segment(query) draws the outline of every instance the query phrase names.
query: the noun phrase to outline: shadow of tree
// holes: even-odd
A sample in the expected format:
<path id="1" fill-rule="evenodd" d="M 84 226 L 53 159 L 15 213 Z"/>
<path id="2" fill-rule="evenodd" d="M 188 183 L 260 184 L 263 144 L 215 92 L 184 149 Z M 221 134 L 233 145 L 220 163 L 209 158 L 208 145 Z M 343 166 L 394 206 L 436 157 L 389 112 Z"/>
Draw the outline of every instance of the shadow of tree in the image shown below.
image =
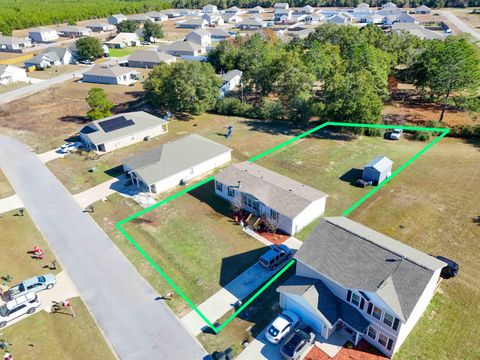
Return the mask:
<path id="1" fill-rule="evenodd" d="M 477 216 L 473 218 L 472 217 L 472 222 L 478 225 L 479 227 L 480 225 L 480 215 L 478 216 Z"/>

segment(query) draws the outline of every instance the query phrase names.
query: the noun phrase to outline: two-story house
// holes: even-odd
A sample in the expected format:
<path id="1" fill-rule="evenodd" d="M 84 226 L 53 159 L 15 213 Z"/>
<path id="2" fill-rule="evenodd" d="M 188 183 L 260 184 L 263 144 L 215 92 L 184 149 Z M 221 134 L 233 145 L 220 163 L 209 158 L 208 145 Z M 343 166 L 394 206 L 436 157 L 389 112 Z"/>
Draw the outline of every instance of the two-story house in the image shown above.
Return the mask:
<path id="1" fill-rule="evenodd" d="M 444 262 L 344 217 L 323 218 L 295 255 L 297 262 L 296 274 L 276 290 L 280 293 L 280 306 L 285 309 L 292 310 L 306 323 L 313 327 L 319 335 L 326 339 L 336 333 L 356 345 L 363 338 L 390 357 L 398 350 L 425 310 L 433 296 L 438 285 L 441 269 L 446 266 Z"/>
<path id="2" fill-rule="evenodd" d="M 286 233 L 293 235 L 322 215 L 325 209 L 327 194 L 253 163 L 249 162 L 242 162 L 230 166 L 215 176 L 215 191 L 217 195 L 259 218 L 265 217 L 270 223 Z"/>

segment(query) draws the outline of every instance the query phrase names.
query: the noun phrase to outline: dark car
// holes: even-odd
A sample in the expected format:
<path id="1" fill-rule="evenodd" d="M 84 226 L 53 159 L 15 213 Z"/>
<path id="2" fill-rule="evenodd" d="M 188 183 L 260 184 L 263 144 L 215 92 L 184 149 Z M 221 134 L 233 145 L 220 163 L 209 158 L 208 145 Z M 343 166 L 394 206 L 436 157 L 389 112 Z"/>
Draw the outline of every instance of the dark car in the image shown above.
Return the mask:
<path id="1" fill-rule="evenodd" d="M 259 258 L 259 263 L 263 266 L 269 270 L 272 270 L 285 261 L 290 259 L 293 255 L 291 249 L 286 246 L 282 244 L 283 245 L 274 246 Z"/>
<path id="2" fill-rule="evenodd" d="M 371 181 L 366 181 L 362 179 L 358 179 L 356 182 L 357 186 L 359 187 L 363 187 L 372 186 L 373 184 L 373 182 Z"/>
<path id="3" fill-rule="evenodd" d="M 459 269 L 459 264 L 454 261 L 445 257 L 441 256 L 436 256 L 437 259 L 442 261 L 446 263 L 448 265 L 442 269 L 441 272 L 440 276 L 444 279 L 449 279 L 454 277 L 457 276 Z"/>
<path id="4" fill-rule="evenodd" d="M 281 347 L 280 352 L 282 359 L 287 360 L 296 360 L 300 358 L 304 352 L 308 349 L 310 345 L 314 343 L 315 339 L 315 334 L 312 328 L 306 325 L 302 325 L 294 331 L 286 340 L 283 346 Z"/>

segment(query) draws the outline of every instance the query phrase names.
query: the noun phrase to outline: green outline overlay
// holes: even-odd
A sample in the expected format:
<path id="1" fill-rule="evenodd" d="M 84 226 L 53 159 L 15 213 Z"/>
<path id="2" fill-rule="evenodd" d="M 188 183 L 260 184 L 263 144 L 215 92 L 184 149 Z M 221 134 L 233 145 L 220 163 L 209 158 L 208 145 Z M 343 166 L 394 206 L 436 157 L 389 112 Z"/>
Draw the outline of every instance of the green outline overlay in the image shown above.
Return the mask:
<path id="1" fill-rule="evenodd" d="M 214 175 L 203 180 L 196 184 L 184 189 L 161 201 L 130 216 L 118 222 L 115 226 L 150 264 L 172 287 L 186 302 L 205 322 L 213 331 L 217 334 L 279 277 L 296 262 L 293 259 L 277 273 L 253 295 L 222 324 L 215 326 L 192 302 L 173 281 L 134 240 L 123 228 L 122 225 L 180 196 L 213 180 Z M 391 125 L 367 124 L 332 122 L 326 122 L 282 143 L 271 148 L 262 153 L 251 158 L 247 161 L 253 162 L 292 143 L 317 131 L 327 126 L 354 127 L 359 127 L 381 129 L 397 129 L 417 131 L 439 132 L 441 134 L 437 137 L 408 160 L 386 179 L 371 190 L 341 214 L 346 217 L 387 183 L 389 182 L 424 153 L 448 134 L 450 130 L 447 128 L 437 128 Z"/>

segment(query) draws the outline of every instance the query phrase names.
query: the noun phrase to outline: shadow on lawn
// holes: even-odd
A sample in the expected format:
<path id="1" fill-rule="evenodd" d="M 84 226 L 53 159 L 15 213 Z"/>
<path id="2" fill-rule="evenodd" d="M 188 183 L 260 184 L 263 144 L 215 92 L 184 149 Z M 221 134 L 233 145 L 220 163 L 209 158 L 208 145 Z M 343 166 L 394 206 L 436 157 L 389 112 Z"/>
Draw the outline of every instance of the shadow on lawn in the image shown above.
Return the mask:
<path id="1" fill-rule="evenodd" d="M 341 176 L 338 178 L 342 181 L 347 182 L 351 185 L 356 185 L 357 180 L 362 178 L 363 171 L 362 169 L 352 168 L 345 173 Z"/>
<path id="2" fill-rule="evenodd" d="M 227 286 L 233 280 L 242 273 L 255 264 L 256 264 L 260 256 L 264 254 L 269 248 L 267 246 L 263 246 L 263 247 L 224 258 L 222 259 L 219 284 L 223 287 L 226 287 L 229 292 L 237 296 L 237 290 L 236 286 L 231 287 Z"/>
<path id="3" fill-rule="evenodd" d="M 210 206 L 213 210 L 220 214 L 229 218 L 232 216 L 232 212 L 230 203 L 226 201 L 215 195 L 214 186 L 214 181 L 210 181 L 194 189 L 189 191 L 189 194 L 193 196 L 201 202 L 206 204 Z M 231 221 L 233 222 L 233 218 Z"/>

